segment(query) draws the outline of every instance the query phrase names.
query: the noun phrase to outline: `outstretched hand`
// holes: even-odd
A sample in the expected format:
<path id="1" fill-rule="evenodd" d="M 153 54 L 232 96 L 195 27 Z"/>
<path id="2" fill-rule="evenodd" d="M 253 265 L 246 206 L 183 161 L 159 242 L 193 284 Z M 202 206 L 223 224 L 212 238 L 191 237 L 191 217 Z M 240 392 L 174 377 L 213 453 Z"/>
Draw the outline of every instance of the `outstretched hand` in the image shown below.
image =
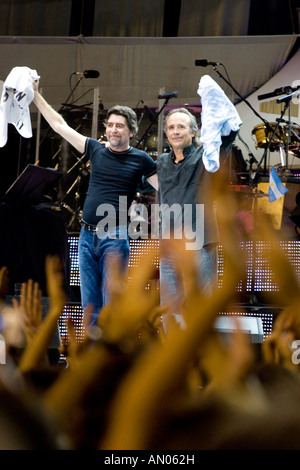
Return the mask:
<path id="1" fill-rule="evenodd" d="M 59 317 L 62 313 L 67 299 L 63 284 L 63 279 L 62 264 L 58 255 L 52 256 L 48 255 L 46 259 L 46 266 L 45 264 L 47 283 L 47 291 L 49 299 L 49 309 L 46 316 L 32 339 L 31 344 L 25 350 L 22 356 L 19 364 L 19 368 L 22 373 L 37 367 L 45 357 L 48 348 L 52 337 L 54 335 Z"/>
<path id="2" fill-rule="evenodd" d="M 109 264 L 109 276 L 112 281 L 109 286 L 110 296 L 110 302 L 101 309 L 99 316 L 99 325 L 106 336 L 106 340 L 116 343 L 120 343 L 123 339 L 136 336 L 138 330 L 149 316 L 151 312 L 157 305 L 157 296 L 156 287 L 153 285 L 146 289 L 148 283 L 155 275 L 156 268 L 152 262 L 154 257 L 153 252 L 144 257 L 141 263 L 134 271 L 130 282 L 128 282 L 127 277 L 120 269 L 118 262 L 118 258 L 111 256 Z"/>
<path id="3" fill-rule="evenodd" d="M 297 371 L 300 368 L 297 360 L 295 364 L 292 359 L 294 350 L 293 345 L 294 341 L 299 341 L 300 335 L 300 326 L 299 311 L 297 306 L 284 308 L 277 317 L 274 322 L 272 333 L 267 337 L 262 346 L 263 356 L 265 363 L 270 364 L 279 364 L 288 369 Z"/>
<path id="4" fill-rule="evenodd" d="M 50 300 L 50 309 L 55 309 L 61 312 L 65 305 L 67 300 L 66 293 L 64 287 L 64 274 L 62 268 L 62 263 L 58 255 L 50 256 L 50 255 L 46 257 L 45 271 L 46 269 L 47 289 L 47 294 Z"/>
<path id="5" fill-rule="evenodd" d="M 29 344 L 41 325 L 42 319 L 43 307 L 41 301 L 42 297 L 42 293 L 37 282 L 33 282 L 30 278 L 27 282 L 23 283 L 21 289 L 20 302 L 15 298 L 12 299 L 13 306 L 19 311 L 22 316 L 22 321 L 27 345 Z"/>

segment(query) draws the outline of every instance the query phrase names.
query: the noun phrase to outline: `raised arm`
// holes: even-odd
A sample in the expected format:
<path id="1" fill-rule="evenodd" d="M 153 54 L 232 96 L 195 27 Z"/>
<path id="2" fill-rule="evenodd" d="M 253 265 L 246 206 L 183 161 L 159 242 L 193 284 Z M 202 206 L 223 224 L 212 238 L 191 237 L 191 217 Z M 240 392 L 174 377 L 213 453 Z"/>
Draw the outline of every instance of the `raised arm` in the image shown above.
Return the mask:
<path id="1" fill-rule="evenodd" d="M 53 109 L 41 95 L 38 90 L 38 86 L 37 82 L 33 81 L 34 97 L 34 102 L 41 113 L 52 129 L 60 135 L 66 140 L 75 148 L 81 153 L 84 153 L 85 149 L 86 137 L 82 135 L 68 125 L 61 115 Z"/>

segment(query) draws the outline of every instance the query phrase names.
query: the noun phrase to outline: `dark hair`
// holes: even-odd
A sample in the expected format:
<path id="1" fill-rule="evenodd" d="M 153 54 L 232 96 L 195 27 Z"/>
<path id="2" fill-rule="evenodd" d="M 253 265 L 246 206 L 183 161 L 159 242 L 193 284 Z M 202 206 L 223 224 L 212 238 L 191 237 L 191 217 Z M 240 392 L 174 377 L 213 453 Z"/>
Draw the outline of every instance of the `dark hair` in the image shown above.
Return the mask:
<path id="1" fill-rule="evenodd" d="M 126 119 L 129 130 L 133 133 L 133 137 L 137 134 L 138 130 L 137 117 L 136 113 L 130 108 L 126 106 L 116 105 L 109 109 L 107 113 L 107 117 L 105 121 L 105 125 L 106 125 L 109 118 L 112 114 L 119 115 L 125 117 Z"/>

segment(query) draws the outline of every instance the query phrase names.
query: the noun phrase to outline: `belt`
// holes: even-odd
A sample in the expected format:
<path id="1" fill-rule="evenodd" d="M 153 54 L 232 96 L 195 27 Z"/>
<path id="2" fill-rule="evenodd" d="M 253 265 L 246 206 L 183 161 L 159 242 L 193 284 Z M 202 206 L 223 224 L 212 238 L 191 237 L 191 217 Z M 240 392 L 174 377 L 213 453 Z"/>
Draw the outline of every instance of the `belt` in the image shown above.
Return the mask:
<path id="1" fill-rule="evenodd" d="M 82 224 L 81 224 L 85 230 L 87 230 L 91 232 L 96 232 L 98 230 L 97 226 L 90 225 L 85 223 L 86 222 L 82 222 Z"/>
<path id="2" fill-rule="evenodd" d="M 98 227 L 96 226 L 90 225 L 84 222 L 81 223 L 81 224 L 84 228 L 84 229 L 89 231 L 92 232 L 96 232 L 98 231 Z M 109 227 L 105 226 L 101 229 L 105 232 L 108 232 L 108 228 Z"/>

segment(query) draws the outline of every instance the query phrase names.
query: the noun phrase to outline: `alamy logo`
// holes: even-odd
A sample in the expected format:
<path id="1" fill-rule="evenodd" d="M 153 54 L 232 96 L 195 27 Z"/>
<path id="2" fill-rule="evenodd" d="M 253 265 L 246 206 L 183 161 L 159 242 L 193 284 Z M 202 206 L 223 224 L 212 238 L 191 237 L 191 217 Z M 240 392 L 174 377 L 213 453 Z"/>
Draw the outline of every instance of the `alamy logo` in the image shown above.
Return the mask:
<path id="1" fill-rule="evenodd" d="M 300 362 L 300 341 L 298 340 L 294 340 L 291 345 L 291 350 L 295 350 L 293 351 L 291 359 L 293 364 L 298 365 Z"/>
<path id="2" fill-rule="evenodd" d="M 151 204 L 149 209 L 144 204 L 132 204 L 127 211 L 127 196 L 119 196 L 118 212 L 112 204 L 100 204 L 97 208 L 96 215 L 102 217 L 97 226 L 97 234 L 100 239 L 105 234 L 110 238 L 127 238 L 136 239 L 140 238 L 145 239 L 169 239 L 173 237 L 176 239 L 186 239 L 186 250 L 196 250 L 202 248 L 204 241 L 204 204 L 184 204 L 183 207 L 179 204 L 173 204 L 170 206 L 166 204 Z M 127 227 L 126 233 L 116 232 L 117 225 Z"/>

